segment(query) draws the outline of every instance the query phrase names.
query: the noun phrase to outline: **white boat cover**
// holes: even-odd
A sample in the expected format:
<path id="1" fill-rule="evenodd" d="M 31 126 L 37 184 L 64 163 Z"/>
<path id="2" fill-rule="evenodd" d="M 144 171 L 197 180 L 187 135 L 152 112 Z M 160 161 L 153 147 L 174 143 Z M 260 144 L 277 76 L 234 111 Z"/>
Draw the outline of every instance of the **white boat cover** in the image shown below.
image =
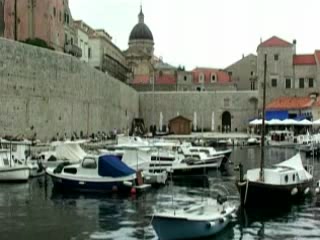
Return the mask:
<path id="1" fill-rule="evenodd" d="M 286 167 L 295 169 L 298 173 L 300 180 L 307 180 L 312 179 L 312 175 L 308 172 L 305 169 L 303 165 L 300 153 L 297 154 L 291 158 L 285 161 L 275 165 L 277 167 Z"/>
<path id="2" fill-rule="evenodd" d="M 76 141 L 77 142 L 67 141 L 66 142 L 62 142 L 59 144 L 55 143 L 56 149 L 56 158 L 60 160 L 68 160 L 72 162 L 78 162 L 82 160 L 87 154 L 86 153 L 80 146 L 80 142 Z"/>

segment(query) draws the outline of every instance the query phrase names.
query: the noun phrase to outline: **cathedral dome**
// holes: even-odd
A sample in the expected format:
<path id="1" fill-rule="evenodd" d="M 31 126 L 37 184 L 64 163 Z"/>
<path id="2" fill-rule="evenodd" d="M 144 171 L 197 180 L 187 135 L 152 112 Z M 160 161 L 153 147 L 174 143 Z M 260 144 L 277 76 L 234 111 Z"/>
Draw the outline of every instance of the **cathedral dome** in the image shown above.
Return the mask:
<path id="1" fill-rule="evenodd" d="M 153 41 L 153 36 L 151 31 L 148 26 L 144 23 L 144 15 L 141 7 L 141 10 L 139 14 L 139 23 L 135 25 L 131 32 L 129 39 L 129 41 L 136 40 L 149 40 Z"/>
<path id="2" fill-rule="evenodd" d="M 139 23 L 135 25 L 135 26 L 131 32 L 129 39 L 130 41 L 133 40 L 152 40 L 153 42 L 153 36 L 151 31 L 147 25 L 143 23 Z"/>

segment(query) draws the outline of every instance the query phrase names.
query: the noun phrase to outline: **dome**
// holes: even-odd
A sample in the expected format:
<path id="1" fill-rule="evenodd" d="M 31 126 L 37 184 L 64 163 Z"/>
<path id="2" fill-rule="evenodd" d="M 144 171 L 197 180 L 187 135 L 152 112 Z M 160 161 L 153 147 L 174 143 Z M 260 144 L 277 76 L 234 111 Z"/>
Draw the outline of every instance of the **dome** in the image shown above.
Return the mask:
<path id="1" fill-rule="evenodd" d="M 151 31 L 147 25 L 143 23 L 139 23 L 135 25 L 135 26 L 131 32 L 129 39 L 130 41 L 133 40 L 152 40 L 153 42 L 153 36 Z"/>
<path id="2" fill-rule="evenodd" d="M 149 40 L 153 41 L 153 36 L 151 31 L 148 26 L 144 23 L 144 15 L 142 11 L 142 5 L 141 8 L 140 12 L 138 16 L 139 21 L 132 30 L 129 39 L 129 41 L 134 40 Z"/>

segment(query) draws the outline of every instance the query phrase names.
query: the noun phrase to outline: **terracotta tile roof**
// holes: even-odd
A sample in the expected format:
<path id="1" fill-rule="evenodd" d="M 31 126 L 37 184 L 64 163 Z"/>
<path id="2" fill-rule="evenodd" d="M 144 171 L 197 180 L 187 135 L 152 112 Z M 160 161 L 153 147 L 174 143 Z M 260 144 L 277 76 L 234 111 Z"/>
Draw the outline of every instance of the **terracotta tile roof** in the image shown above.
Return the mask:
<path id="1" fill-rule="evenodd" d="M 193 80 L 194 83 L 199 83 L 199 76 L 202 72 L 204 75 L 204 83 L 211 83 L 211 78 L 213 74 L 215 74 L 217 78 L 216 81 L 218 83 L 222 83 L 220 84 L 226 83 L 230 83 L 231 81 L 231 79 L 228 73 L 222 70 L 219 70 L 211 68 L 194 68 L 196 69 L 192 70 Z"/>
<path id="2" fill-rule="evenodd" d="M 309 97 L 280 97 L 267 104 L 266 109 L 269 110 L 286 110 L 299 109 L 303 109 L 308 108 L 312 106 L 314 100 L 313 100 Z"/>
<path id="3" fill-rule="evenodd" d="M 293 58 L 293 64 L 296 65 L 316 65 L 316 61 L 315 56 L 314 54 L 305 54 L 303 55 L 294 55 Z"/>
<path id="4" fill-rule="evenodd" d="M 133 84 L 150 84 L 150 79 L 149 75 L 136 75 L 133 80 L 132 83 Z"/>
<path id="5" fill-rule="evenodd" d="M 316 50 L 315 53 L 315 54 L 318 64 L 320 64 L 320 50 Z"/>
<path id="6" fill-rule="evenodd" d="M 292 46 L 292 44 L 282 39 L 275 36 L 272 37 L 265 41 L 261 43 L 258 47 L 288 47 Z"/>
<path id="7" fill-rule="evenodd" d="M 176 84 L 177 80 L 176 82 L 176 78 L 175 75 L 167 74 L 162 74 L 161 76 L 157 76 L 156 78 L 156 82 L 154 83 L 159 84 Z"/>

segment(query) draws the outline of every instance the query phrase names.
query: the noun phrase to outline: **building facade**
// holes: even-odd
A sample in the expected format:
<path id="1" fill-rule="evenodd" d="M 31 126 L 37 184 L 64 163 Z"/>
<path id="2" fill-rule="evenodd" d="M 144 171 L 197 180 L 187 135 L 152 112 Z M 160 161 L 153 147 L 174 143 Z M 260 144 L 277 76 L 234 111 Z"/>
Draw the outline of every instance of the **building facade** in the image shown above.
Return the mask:
<path id="1" fill-rule="evenodd" d="M 233 82 L 235 83 L 237 91 L 238 90 L 257 90 L 257 56 L 253 54 L 248 54 L 250 55 L 244 56 L 238 61 L 227 67 L 225 70 L 228 74 Z"/>
<path id="2" fill-rule="evenodd" d="M 20 41 L 25 41 L 29 39 L 39 39 L 43 40 L 51 47 L 62 52 L 64 47 L 64 32 L 63 28 L 64 22 L 63 16 L 66 2 L 59 0 L 44 0 L 40 1 L 30 0 L 6 0 L 4 3 L 4 37 Z"/>
<path id="3" fill-rule="evenodd" d="M 264 77 L 264 65 L 265 57 L 267 62 L 266 79 L 266 99 L 267 103 L 281 96 L 307 96 L 311 94 L 319 92 L 318 86 L 320 79 L 319 73 L 320 69 L 319 61 L 320 57 L 319 50 L 311 54 L 296 54 L 296 46 L 297 42 L 295 40 L 291 43 L 275 36 L 263 42 L 258 46 L 257 53 L 258 53 L 257 60 L 257 75 L 259 83 L 258 86 L 260 99 L 262 99 L 263 90 L 262 85 Z M 261 107 L 262 101 L 258 101 Z"/>

